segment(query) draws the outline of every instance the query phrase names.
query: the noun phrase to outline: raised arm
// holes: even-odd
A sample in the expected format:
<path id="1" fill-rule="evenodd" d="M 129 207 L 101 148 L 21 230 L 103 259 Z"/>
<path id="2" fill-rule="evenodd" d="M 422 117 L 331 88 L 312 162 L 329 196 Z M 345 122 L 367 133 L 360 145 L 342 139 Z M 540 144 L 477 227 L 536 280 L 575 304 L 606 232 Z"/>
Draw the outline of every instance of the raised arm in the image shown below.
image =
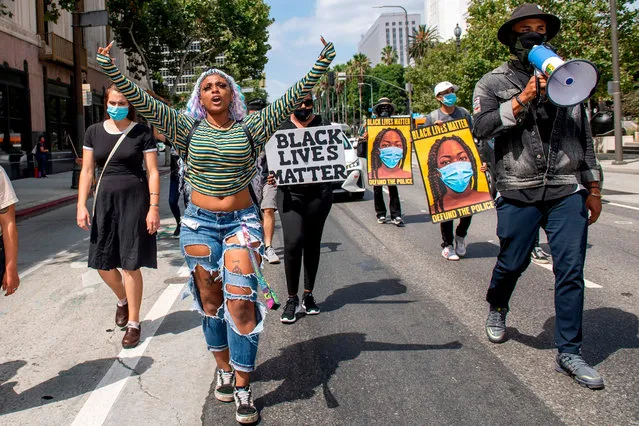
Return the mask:
<path id="1" fill-rule="evenodd" d="M 302 100 L 313 88 L 325 72 L 326 72 L 336 53 L 332 42 L 328 42 L 324 47 L 313 67 L 303 78 L 296 83 L 281 97 L 256 114 L 252 114 L 247 117 L 247 125 L 256 143 L 256 148 L 261 148 L 269 139 L 274 132 L 278 129 L 280 125 L 299 105 Z"/>
<path id="2" fill-rule="evenodd" d="M 181 154 L 185 146 L 185 141 L 190 129 L 193 125 L 194 119 L 183 114 L 152 97 L 133 82 L 124 76 L 120 71 L 113 63 L 109 54 L 112 44 L 104 48 L 98 48 L 97 62 L 107 76 L 111 79 L 118 89 L 136 109 L 136 112 L 146 119 L 170 140 L 175 143 L 176 150 Z"/>

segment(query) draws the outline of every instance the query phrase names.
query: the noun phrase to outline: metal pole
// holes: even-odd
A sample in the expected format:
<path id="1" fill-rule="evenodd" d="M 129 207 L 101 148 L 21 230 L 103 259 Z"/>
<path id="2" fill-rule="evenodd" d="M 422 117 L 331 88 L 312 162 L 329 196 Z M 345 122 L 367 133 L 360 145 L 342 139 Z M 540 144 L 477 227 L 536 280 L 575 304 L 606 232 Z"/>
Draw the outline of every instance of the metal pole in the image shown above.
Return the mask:
<path id="1" fill-rule="evenodd" d="M 76 11 L 72 14 L 73 22 L 73 51 L 74 73 L 74 95 L 76 103 L 76 138 L 75 142 L 78 152 L 80 152 L 84 136 L 85 127 L 84 110 L 82 95 L 82 63 L 81 59 L 82 53 L 82 38 L 83 32 L 80 26 L 80 15 L 84 10 L 84 0 L 78 0 L 76 4 Z M 79 176 L 79 165 L 74 161 L 74 170 L 72 176 L 72 180 L 71 189 L 77 189 Z"/>
<path id="2" fill-rule="evenodd" d="M 610 22 L 611 28 L 613 78 L 612 85 L 612 92 L 614 103 L 614 123 L 615 145 L 615 160 L 612 164 L 620 165 L 625 163 L 623 159 L 622 126 L 621 127 L 622 111 L 621 98 L 620 79 L 619 56 L 617 21 L 617 4 L 616 0 L 610 0 L 610 8 L 611 18 Z"/>

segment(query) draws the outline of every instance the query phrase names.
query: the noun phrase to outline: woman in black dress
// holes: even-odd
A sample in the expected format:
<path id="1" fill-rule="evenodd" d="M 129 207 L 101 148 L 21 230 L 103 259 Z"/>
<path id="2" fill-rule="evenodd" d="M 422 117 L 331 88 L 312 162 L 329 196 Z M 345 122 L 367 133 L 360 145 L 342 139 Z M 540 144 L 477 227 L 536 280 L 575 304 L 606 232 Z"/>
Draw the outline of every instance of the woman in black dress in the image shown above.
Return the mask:
<path id="1" fill-rule="evenodd" d="M 92 125 L 86 131 L 83 149 L 83 163 L 80 178 L 77 211 L 77 225 L 86 230 L 91 226 L 91 233 L 88 266 L 98 270 L 101 277 L 118 298 L 115 321 L 117 325 L 127 329 L 122 341 L 124 348 L 136 347 L 140 338 L 140 321 L 139 316 L 143 284 L 140 267 L 157 268 L 156 232 L 159 226 L 159 192 L 160 188 L 157 158 L 156 142 L 149 127 L 134 122 L 134 109 L 113 84 L 105 93 L 106 103 L 105 107 L 110 117 L 103 122 Z M 102 168 L 123 133 L 127 133 L 107 165 L 94 200 L 95 210 L 92 223 L 86 204 L 89 194 L 96 164 Z M 146 175 L 142 166 L 143 160 L 146 166 Z"/>

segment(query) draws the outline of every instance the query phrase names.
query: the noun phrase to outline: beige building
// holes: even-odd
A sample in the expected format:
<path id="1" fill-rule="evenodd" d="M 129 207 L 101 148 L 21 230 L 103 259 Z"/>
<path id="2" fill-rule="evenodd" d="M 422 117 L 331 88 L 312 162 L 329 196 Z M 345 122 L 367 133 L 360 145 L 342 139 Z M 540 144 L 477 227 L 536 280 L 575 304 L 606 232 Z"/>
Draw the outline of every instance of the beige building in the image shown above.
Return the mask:
<path id="1" fill-rule="evenodd" d="M 3 2 L 12 16 L 0 16 L 0 111 L 0 162 L 12 179 L 28 176 L 34 172 L 30 153 L 39 136 L 44 134 L 50 149 L 50 173 L 71 170 L 74 163 L 74 152 L 69 140 L 77 147 L 75 118 L 76 114 L 74 94 L 72 15 L 64 10 L 56 23 L 45 21 L 45 0 L 21 0 Z M 85 127 L 104 118 L 103 94 L 108 82 L 97 66 L 95 59 L 98 46 L 105 46 L 111 35 L 109 27 L 95 27 L 83 29 L 82 82 L 91 86 L 91 106 L 85 106 Z M 105 0 L 84 0 L 84 11 L 101 10 L 105 8 Z M 115 47 L 112 51 L 118 64 L 124 71 L 128 61 Z"/>

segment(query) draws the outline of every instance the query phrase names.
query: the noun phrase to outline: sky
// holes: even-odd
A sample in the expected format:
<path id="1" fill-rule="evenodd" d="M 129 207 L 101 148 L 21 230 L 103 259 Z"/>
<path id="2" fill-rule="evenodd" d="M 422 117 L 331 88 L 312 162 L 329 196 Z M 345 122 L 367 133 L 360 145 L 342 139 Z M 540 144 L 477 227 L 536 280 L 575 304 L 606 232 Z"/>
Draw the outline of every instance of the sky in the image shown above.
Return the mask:
<path id="1" fill-rule="evenodd" d="M 402 13 L 401 9 L 396 8 L 378 9 L 372 7 L 378 5 L 400 5 L 405 7 L 409 13 L 420 13 L 423 22 L 424 0 L 330 0 L 265 0 L 271 6 L 271 16 L 275 21 L 269 28 L 269 42 L 271 49 L 267 54 L 268 62 L 265 68 L 266 78 L 266 87 L 271 101 L 282 95 L 285 91 L 310 70 L 322 49 L 320 35 L 334 43 L 337 54 L 333 65 L 347 62 L 357 51 L 357 44 L 362 36 L 381 13 Z"/>

